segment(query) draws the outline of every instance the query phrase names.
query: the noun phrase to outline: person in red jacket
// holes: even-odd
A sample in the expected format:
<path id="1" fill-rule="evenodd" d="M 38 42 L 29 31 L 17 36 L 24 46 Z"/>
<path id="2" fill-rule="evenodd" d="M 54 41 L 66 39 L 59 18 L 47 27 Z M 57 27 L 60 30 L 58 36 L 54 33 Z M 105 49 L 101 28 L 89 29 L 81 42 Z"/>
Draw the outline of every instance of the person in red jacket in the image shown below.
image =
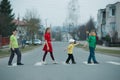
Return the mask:
<path id="1" fill-rule="evenodd" d="M 48 52 L 49 52 L 54 64 L 56 64 L 57 63 L 54 58 L 53 54 L 53 50 L 51 40 L 52 42 L 51 37 L 51 31 L 49 26 L 48 28 L 46 28 L 44 36 L 45 43 L 43 49 L 44 53 L 45 52 L 43 56 L 43 60 L 42 58 L 43 62 L 43 64 L 46 64 L 45 59 Z"/>

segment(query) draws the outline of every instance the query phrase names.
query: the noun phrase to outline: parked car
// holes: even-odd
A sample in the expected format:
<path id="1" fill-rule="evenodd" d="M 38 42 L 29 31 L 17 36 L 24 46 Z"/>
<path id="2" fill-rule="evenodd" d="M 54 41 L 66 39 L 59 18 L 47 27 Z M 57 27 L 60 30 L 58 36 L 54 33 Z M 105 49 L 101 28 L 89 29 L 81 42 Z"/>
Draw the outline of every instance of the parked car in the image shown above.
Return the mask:
<path id="1" fill-rule="evenodd" d="M 31 45 L 32 44 L 32 40 L 30 40 L 26 41 L 27 46 L 28 45 Z"/>
<path id="2" fill-rule="evenodd" d="M 33 44 L 36 45 L 41 45 L 42 43 L 42 41 L 38 39 L 34 39 Z"/>

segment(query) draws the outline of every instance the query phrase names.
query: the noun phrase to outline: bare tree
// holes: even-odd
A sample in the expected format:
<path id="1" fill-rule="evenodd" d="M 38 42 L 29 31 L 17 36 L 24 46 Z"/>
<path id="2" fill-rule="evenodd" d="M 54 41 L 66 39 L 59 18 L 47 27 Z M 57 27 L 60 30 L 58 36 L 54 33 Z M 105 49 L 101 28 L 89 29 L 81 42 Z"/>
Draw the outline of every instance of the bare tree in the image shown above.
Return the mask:
<path id="1" fill-rule="evenodd" d="M 89 32 L 92 30 L 96 30 L 95 27 L 94 21 L 92 17 L 90 17 L 90 18 L 86 25 L 86 31 L 90 31 Z"/>
<path id="2" fill-rule="evenodd" d="M 88 35 L 89 32 L 93 30 L 96 31 L 94 22 L 93 18 L 90 18 L 88 22 L 84 25 L 79 26 L 78 29 L 77 31 L 76 29 L 77 34 L 81 40 L 85 40 L 88 36 Z M 88 32 L 88 33 L 87 33 L 87 32 Z"/>
<path id="3" fill-rule="evenodd" d="M 40 27 L 41 19 L 39 17 L 39 15 L 38 15 L 36 10 L 26 10 L 26 12 L 24 18 L 23 18 L 26 22 L 28 27 L 27 28 L 28 38 L 33 40 L 35 35 L 39 35 L 39 33 L 40 29 L 39 31 Z"/>
<path id="4" fill-rule="evenodd" d="M 85 25 L 81 25 L 81 27 L 80 25 L 77 31 L 78 35 L 80 40 L 85 40 L 87 36 L 86 33 L 86 29 Z"/>

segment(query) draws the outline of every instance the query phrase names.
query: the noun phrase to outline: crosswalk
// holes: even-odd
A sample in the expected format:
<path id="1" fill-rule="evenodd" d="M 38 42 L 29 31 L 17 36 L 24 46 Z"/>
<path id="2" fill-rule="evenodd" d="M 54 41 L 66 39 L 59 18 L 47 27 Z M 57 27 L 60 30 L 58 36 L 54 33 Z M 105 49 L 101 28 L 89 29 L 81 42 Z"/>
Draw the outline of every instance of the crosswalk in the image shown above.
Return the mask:
<path id="1" fill-rule="evenodd" d="M 107 64 L 115 65 L 120 66 L 120 62 L 110 61 L 104 62 Z M 37 62 L 33 65 L 35 66 L 39 66 L 48 65 L 51 63 L 47 64 L 49 63 L 44 64 L 41 62 Z M 83 61 L 82 63 L 89 66 L 89 65 L 92 66 L 97 65 L 101 65 L 101 62 L 100 64 L 96 64 L 92 63 L 93 64 L 88 64 L 87 61 Z M 70 65 L 72 64 L 67 64 L 64 62 L 59 62 L 58 64 L 64 65 L 68 66 L 66 65 Z M 15 63 L 14 62 L 12 66 L 7 66 L 10 67 L 16 67 L 18 65 Z"/>
<path id="2" fill-rule="evenodd" d="M 106 63 L 106 64 L 119 65 L 120 67 L 120 62 L 108 61 L 104 63 Z M 93 64 L 88 64 L 87 61 L 83 61 L 82 63 L 86 65 L 94 65 L 92 66 L 97 65 L 101 65 L 101 62 L 100 64 L 96 64 L 92 63 Z M 36 65 L 34 66 L 40 66 L 44 65 L 40 62 L 38 62 L 34 64 Z M 71 64 L 67 64 L 64 62 L 59 62 L 58 64 L 66 65 L 70 65 Z M 46 64 L 45 63 L 45 65 L 46 65 Z"/>

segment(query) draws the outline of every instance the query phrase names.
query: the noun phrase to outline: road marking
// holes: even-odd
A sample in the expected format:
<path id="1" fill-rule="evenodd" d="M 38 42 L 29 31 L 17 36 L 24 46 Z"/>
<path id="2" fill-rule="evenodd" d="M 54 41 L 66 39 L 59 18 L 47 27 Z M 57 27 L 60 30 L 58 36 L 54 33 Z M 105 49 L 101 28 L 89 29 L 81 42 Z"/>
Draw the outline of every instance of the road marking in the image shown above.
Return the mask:
<path id="1" fill-rule="evenodd" d="M 17 63 L 13 63 L 13 66 L 17 66 Z"/>
<path id="2" fill-rule="evenodd" d="M 68 65 L 70 64 L 66 64 L 66 62 L 62 62 L 60 63 L 64 65 Z"/>
<path id="3" fill-rule="evenodd" d="M 36 64 L 35 62 L 35 66 L 42 66 L 42 63 L 41 62 L 37 62 Z"/>
<path id="4" fill-rule="evenodd" d="M 88 62 L 86 61 L 82 62 L 87 65 L 98 65 L 93 63 L 92 64 L 88 64 Z"/>
<path id="5" fill-rule="evenodd" d="M 7 66 L 10 67 L 16 67 L 17 65 L 17 63 L 13 63 L 12 66 Z"/>
<path id="6" fill-rule="evenodd" d="M 108 63 L 116 65 L 120 65 L 120 63 L 111 61 L 106 62 Z"/>

